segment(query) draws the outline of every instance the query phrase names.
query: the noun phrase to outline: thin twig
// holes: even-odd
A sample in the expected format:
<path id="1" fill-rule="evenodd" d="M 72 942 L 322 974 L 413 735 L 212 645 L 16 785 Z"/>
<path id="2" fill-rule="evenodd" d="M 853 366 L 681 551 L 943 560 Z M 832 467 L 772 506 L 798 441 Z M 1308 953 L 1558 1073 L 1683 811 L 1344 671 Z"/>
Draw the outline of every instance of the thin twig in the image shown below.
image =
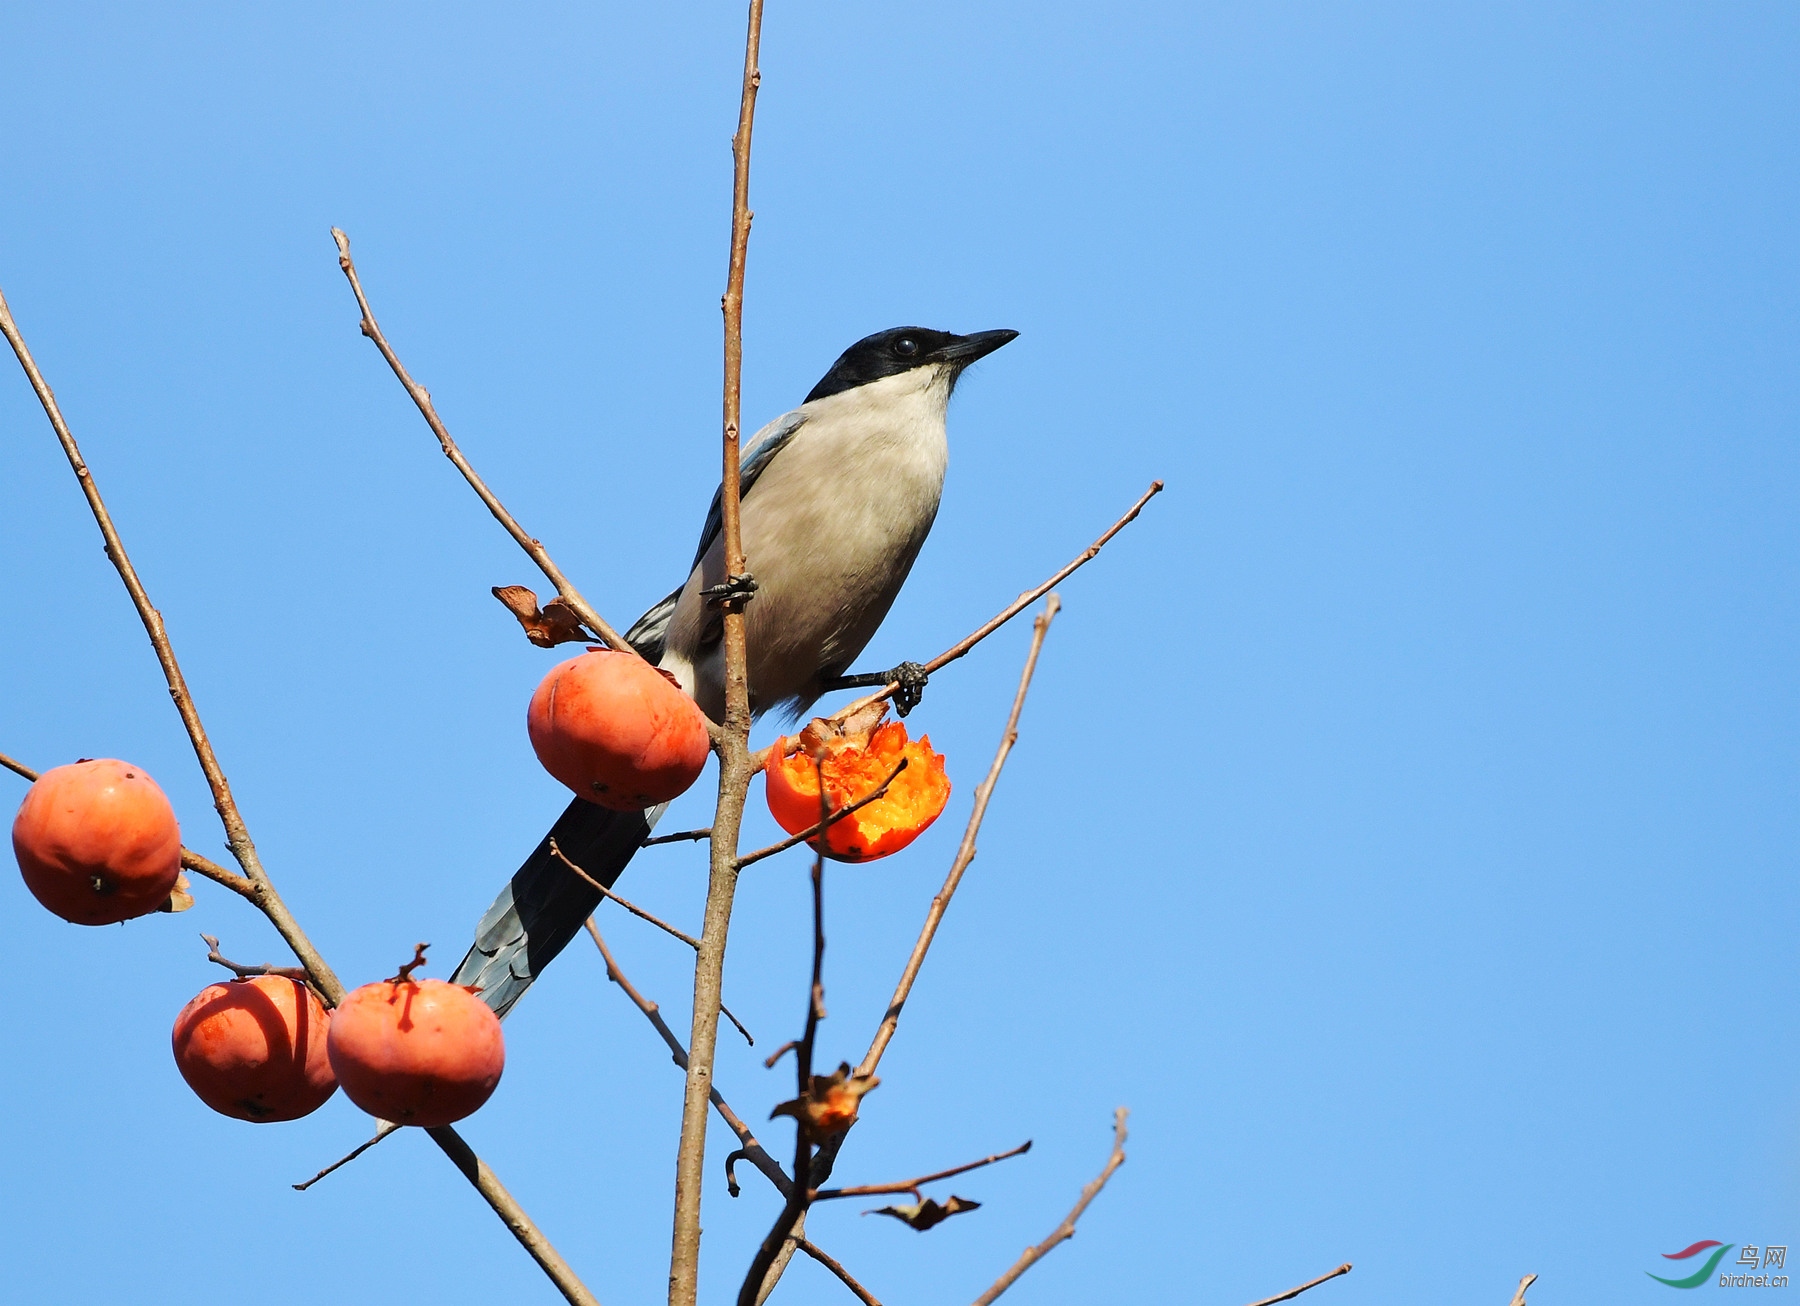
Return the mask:
<path id="1" fill-rule="evenodd" d="M 146 630 L 224 826 L 229 849 L 251 883 L 249 897 L 277 929 L 326 1001 L 334 1005 L 344 996 L 344 986 L 301 929 L 265 871 L 189 691 L 159 611 L 152 604 L 52 392 L 38 368 L 10 312 L 4 294 L 0 292 L 0 330 L 16 354 L 56 434 L 105 541 L 106 554 L 119 573 Z M 597 1306 L 596 1300 L 501 1184 L 450 1126 L 428 1131 L 574 1306 Z"/>
<path id="2" fill-rule="evenodd" d="M 230 870 L 183 846 L 180 853 L 182 867 L 193 871 L 253 901 L 258 897 L 254 883 L 244 875 Z M 0 767 L 10 771 L 34 784 L 40 777 L 40 773 L 5 755 L 0 753 Z"/>
<path id="3" fill-rule="evenodd" d="M 609 979 L 620 987 L 632 1002 L 649 1020 L 670 1049 L 674 1063 L 685 1071 L 688 1063 L 686 1050 L 661 1016 L 658 1004 L 644 997 L 622 972 L 591 917 L 585 925 L 601 953 Z M 739 1139 L 742 1154 L 754 1164 L 785 1197 L 793 1188 L 789 1177 L 761 1145 L 747 1125 L 728 1104 L 714 1086 L 708 1096 L 720 1116 Z"/>
<path id="4" fill-rule="evenodd" d="M 755 1041 L 749 1030 L 744 1025 L 729 1009 L 722 1001 L 719 1010 L 734 1026 L 745 1039 L 749 1046 L 754 1047 Z"/>
<path id="5" fill-rule="evenodd" d="M 309 978 L 303 968 L 293 967 L 280 967 L 270 964 L 246 966 L 228 960 L 219 951 L 219 938 L 202 933 L 200 937 L 209 945 L 207 960 L 230 970 L 240 979 L 256 976 L 270 975 L 305 983 Z"/>
<path id="6" fill-rule="evenodd" d="M 869 794 L 840 808 L 828 809 L 826 815 L 817 823 L 776 843 L 737 858 L 739 869 L 789 849 L 816 836 L 829 827 L 884 796 L 892 784 L 908 766 L 910 760 L 903 757 L 891 773 Z M 820 807 L 825 808 L 827 803 L 822 802 Z M 821 795 L 825 791 L 821 782 Z"/>
<path id="7" fill-rule="evenodd" d="M 668 1306 L 693 1306 L 697 1299 L 701 1232 L 700 1218 L 707 1136 L 706 1110 L 713 1078 L 722 977 L 738 874 L 737 855 L 743 811 L 752 774 L 748 743 L 751 720 L 747 667 L 746 626 L 741 603 L 726 603 L 721 615 L 724 691 L 724 717 L 712 738 L 719 760 L 718 795 L 710 844 L 708 890 L 695 969 L 689 1055 L 676 1168 Z M 739 118 L 733 141 L 733 200 L 727 284 L 721 303 L 724 328 L 720 502 L 723 580 L 746 573 L 740 518 L 742 331 L 744 279 L 751 220 L 749 189 L 752 136 L 760 74 L 758 63 L 764 0 L 749 0 Z"/>
<path id="8" fill-rule="evenodd" d="M 974 1306 L 988 1306 L 1011 1286 L 1029 1268 L 1061 1243 L 1073 1238 L 1078 1220 L 1112 1175 L 1125 1160 L 1124 1145 L 1127 1139 L 1126 1120 L 1129 1111 L 1122 1107 L 1115 1110 L 1115 1132 L 1113 1148 L 1106 1164 L 1098 1176 L 1083 1187 L 1078 1201 L 1059 1226 L 1042 1242 L 1026 1249 L 1015 1263 L 975 1301 Z"/>
<path id="9" fill-rule="evenodd" d="M 644 847 L 683 841 L 696 841 L 710 838 L 713 831 L 709 828 L 691 830 L 646 838 L 639 846 Z"/>
<path id="10" fill-rule="evenodd" d="M 549 851 L 566 866 L 606 898 L 619 904 L 632 914 L 661 929 L 696 950 L 701 946 L 698 940 L 616 894 L 567 857 L 560 849 L 553 836 L 549 841 Z"/>
<path id="11" fill-rule="evenodd" d="M 841 1282 L 867 1306 L 881 1306 L 880 1302 L 846 1270 L 842 1264 L 804 1237 L 796 1236 L 791 1239 L 797 1247 L 838 1277 Z"/>
<path id="12" fill-rule="evenodd" d="M 297 1191 L 305 1191 L 322 1179 L 360 1156 L 371 1148 L 402 1128 L 399 1124 L 387 1121 L 381 1121 L 377 1131 L 373 1137 L 321 1170 L 308 1180 L 290 1186 Z"/>
<path id="13" fill-rule="evenodd" d="M 997 781 L 1017 737 L 1021 714 L 1048 629 L 1060 608 L 1060 599 L 1052 593 L 1042 613 L 1034 620 L 1033 637 L 1003 735 L 988 774 L 975 791 L 973 807 L 965 832 L 944 884 L 933 899 L 925 921 L 883 1019 L 857 1071 L 858 1075 L 873 1075 L 897 1027 L 898 1021 L 940 923 L 963 875 L 976 854 L 976 840 Z"/>
<path id="14" fill-rule="evenodd" d="M 1509 1306 L 1526 1306 L 1526 1292 L 1538 1277 L 1534 1272 L 1523 1276 Z"/>
<path id="15" fill-rule="evenodd" d="M 1277 1303 L 1296 1297 L 1310 1289 L 1342 1275 L 1349 1273 L 1353 1268 L 1351 1263 L 1347 1262 L 1329 1272 L 1305 1283 L 1281 1293 L 1250 1304 L 1250 1306 L 1273 1306 Z M 1515 1299 L 1513 1306 L 1521 1306 L 1519 1299 Z"/>
<path id="16" fill-rule="evenodd" d="M 539 568 L 571 610 L 601 640 L 616 651 L 631 651 L 629 645 L 590 605 L 552 559 L 542 544 L 523 529 L 466 459 L 438 415 L 426 387 L 414 381 L 382 333 L 374 317 L 351 256 L 349 237 L 335 226 L 330 230 L 338 250 L 340 267 L 348 280 L 361 312 L 360 331 L 374 343 L 427 422 L 444 452 L 496 519 Z"/>
<path id="17" fill-rule="evenodd" d="M 857 1186 L 815 1191 L 812 1200 L 816 1202 L 848 1197 L 904 1193 L 916 1194 L 923 1185 L 958 1175 L 1023 1154 L 1031 1149 L 1033 1143 L 1029 1140 L 1016 1148 L 969 1163 L 896 1183 Z"/>
<path id="18" fill-rule="evenodd" d="M 550 838 L 550 851 L 567 866 L 604 896 L 625 908 L 633 914 L 658 927 L 698 951 L 700 945 L 698 940 L 663 921 L 615 893 L 597 880 L 563 854 L 555 840 Z M 740 1020 L 721 1001 L 720 1010 L 746 1040 L 750 1046 L 754 1046 L 754 1038 Z"/>
<path id="19" fill-rule="evenodd" d="M 1094 558 L 1109 541 L 1136 518 L 1147 503 L 1165 487 L 1161 480 L 1156 480 L 1129 510 L 1080 555 L 1040 585 L 1021 594 L 996 616 L 961 641 L 924 665 L 928 675 L 962 657 L 1063 580 Z M 867 706 L 890 698 L 899 688 L 898 684 L 891 683 L 880 690 L 854 702 L 832 715 L 831 720 L 840 720 Z"/>

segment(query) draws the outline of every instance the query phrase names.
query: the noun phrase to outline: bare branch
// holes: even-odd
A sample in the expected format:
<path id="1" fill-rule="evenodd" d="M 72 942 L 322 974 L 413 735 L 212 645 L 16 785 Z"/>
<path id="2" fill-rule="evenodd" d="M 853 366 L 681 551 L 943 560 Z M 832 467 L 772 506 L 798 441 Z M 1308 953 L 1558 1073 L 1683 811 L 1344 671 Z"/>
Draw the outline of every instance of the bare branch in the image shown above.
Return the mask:
<path id="1" fill-rule="evenodd" d="M 633 914 L 663 930 L 698 951 L 700 944 L 698 940 L 663 921 L 615 893 L 595 879 L 563 854 L 555 840 L 550 838 L 550 851 L 568 867 L 608 899 L 617 903 Z M 750 1046 L 754 1046 L 754 1038 L 740 1020 L 721 1001 L 719 1009 L 747 1041 Z"/>
<path id="2" fill-rule="evenodd" d="M 1526 1294 L 1528 1290 L 1538 1277 L 1534 1272 L 1523 1276 L 1509 1306 L 1526 1306 Z M 1346 1265 L 1344 1269 L 1349 1269 Z"/>
<path id="3" fill-rule="evenodd" d="M 293 967 L 280 967 L 269 964 L 246 966 L 228 960 L 219 951 L 219 941 L 217 937 L 201 934 L 202 939 L 210 946 L 207 960 L 230 970 L 240 979 L 255 976 L 272 975 L 305 983 L 309 978 L 304 969 Z"/>
<path id="4" fill-rule="evenodd" d="M 561 862 L 606 898 L 619 904 L 632 914 L 648 922 L 697 950 L 701 943 L 696 939 L 618 895 L 568 858 L 560 849 L 553 836 L 549 841 L 549 851 Z"/>
<path id="5" fill-rule="evenodd" d="M 1090 1203 L 1125 1159 L 1124 1144 L 1127 1138 L 1126 1121 L 1128 1110 L 1122 1107 L 1115 1110 L 1115 1132 L 1113 1148 L 1106 1164 L 1098 1176 L 1083 1187 L 1078 1201 L 1060 1225 L 1042 1242 L 1026 1249 L 1017 1261 L 985 1292 L 975 1301 L 974 1306 L 988 1306 L 1003 1293 L 1029 1268 L 1058 1245 L 1074 1236 L 1076 1223 Z"/>
<path id="6" fill-rule="evenodd" d="M 1349 1273 L 1353 1267 L 1351 1263 L 1346 1262 L 1328 1273 L 1286 1291 L 1251 1304 L 1251 1306 L 1274 1306 L 1274 1304 L 1294 1298 L 1310 1289 L 1342 1275 Z M 1520 1306 L 1520 1302 L 1516 1299 L 1513 1306 Z"/>
<path id="7" fill-rule="evenodd" d="M 501 1218 L 504 1224 L 573 1306 L 599 1306 L 598 1302 L 493 1173 L 450 1125 L 425 1130 Z"/>
<path id="8" fill-rule="evenodd" d="M 696 960 L 689 1053 L 677 1157 L 668 1300 L 670 1306 L 693 1306 L 697 1299 L 701 1232 L 700 1219 L 706 1148 L 706 1108 L 712 1084 L 723 968 L 738 875 L 737 856 L 742 816 L 752 774 L 748 744 L 751 721 L 748 680 L 745 618 L 741 601 L 723 604 L 721 645 L 725 690 L 723 719 L 712 740 L 719 759 L 718 797 L 710 846 L 708 891 Z M 727 579 L 746 573 L 740 517 L 742 329 L 744 277 L 752 215 L 749 208 L 749 175 L 756 97 L 761 78 L 758 63 L 764 0 L 749 0 L 739 119 L 733 139 L 733 203 L 727 284 L 721 303 L 723 317 L 722 456 L 720 491 L 722 561 Z"/>
<path id="9" fill-rule="evenodd" d="M 711 838 L 712 830 L 708 828 L 685 831 L 646 838 L 639 847 L 646 847 L 682 841 L 696 841 Z"/>
<path id="10" fill-rule="evenodd" d="M 674 1063 L 685 1071 L 688 1064 L 687 1054 L 679 1040 L 660 1015 L 658 1004 L 645 998 L 630 982 L 619 967 L 591 917 L 585 925 L 600 951 L 610 980 L 619 986 L 651 1023 L 670 1049 Z M 717 1088 L 712 1087 L 708 1096 L 720 1116 L 739 1139 L 742 1156 L 752 1162 L 785 1197 L 791 1190 L 792 1184 L 785 1172 L 763 1148 L 747 1125 L 727 1103 Z"/>
<path id="11" fill-rule="evenodd" d="M 1017 737 L 1021 714 L 1046 634 L 1061 605 L 1057 595 L 1051 594 L 1042 613 L 1034 621 L 1033 637 L 1003 735 L 987 776 L 977 788 L 968 825 L 945 882 L 932 901 L 928 914 L 881 1024 L 857 1071 L 861 1075 L 873 1075 L 897 1027 L 898 1021 L 940 923 L 967 867 L 976 856 L 976 840 L 996 783 Z"/>
<path id="12" fill-rule="evenodd" d="M 867 795 L 840 808 L 829 809 L 825 801 L 820 802 L 822 809 L 826 809 L 826 815 L 817 823 L 776 843 L 737 858 L 739 869 L 787 850 L 818 835 L 822 831 L 884 796 L 891 785 L 908 766 L 908 759 L 904 756 L 878 787 Z M 824 794 L 823 782 L 819 790 Z"/>
<path id="13" fill-rule="evenodd" d="M 1094 558 L 1111 539 L 1134 520 L 1152 497 L 1164 490 L 1163 481 L 1157 480 L 1126 513 L 1081 554 L 1039 586 L 1021 594 L 1000 613 L 961 641 L 925 664 L 926 673 L 933 673 L 963 656 L 1063 580 Z M 832 716 L 833 721 L 843 718 L 869 705 L 891 698 L 900 686 L 891 683 L 875 693 L 855 701 Z"/>
<path id="14" fill-rule="evenodd" d="M 802 1236 L 795 1235 L 791 1240 L 796 1246 L 839 1278 L 841 1282 L 867 1306 L 881 1306 L 880 1302 L 845 1269 L 842 1264 Z"/>
<path id="15" fill-rule="evenodd" d="M 739 1019 L 732 1013 L 726 1005 L 720 1002 L 720 1011 L 733 1025 L 744 1038 L 749 1046 L 754 1047 L 755 1043 L 753 1036 Z"/>
<path id="16" fill-rule="evenodd" d="M 124 583 L 148 635 L 222 821 L 230 850 L 251 883 L 248 896 L 272 923 L 304 967 L 314 987 L 333 1005 L 343 997 L 344 986 L 299 926 L 266 873 L 195 706 L 160 615 L 154 607 L 128 555 L 95 482 L 49 386 L 41 374 L 11 314 L 4 295 L 0 293 L 0 330 L 17 356 L 59 440 L 105 541 L 106 553 Z M 510 1195 L 453 1129 L 445 1127 L 429 1131 L 571 1303 L 581 1306 L 598 1306 L 594 1299 Z"/>
<path id="17" fill-rule="evenodd" d="M 403 1126 L 387 1121 L 381 1121 L 374 1136 L 338 1160 L 325 1167 L 308 1180 L 290 1186 L 297 1191 L 305 1191 L 320 1180 L 357 1158 L 392 1134 L 399 1131 Z"/>
<path id="18" fill-rule="evenodd" d="M 1019 1147 L 966 1164 L 897 1183 L 856 1186 L 816 1191 L 813 1196 L 814 1202 L 856 1196 L 866 1196 L 901 1193 L 917 1194 L 922 1185 L 965 1173 L 1028 1152 L 1033 1144 L 1028 1140 Z"/>
<path id="19" fill-rule="evenodd" d="M 552 583 L 565 604 L 602 641 L 617 651 L 631 651 L 629 645 L 589 604 L 552 559 L 542 544 L 527 533 L 489 488 L 462 453 L 438 415 L 426 388 L 414 381 L 382 333 L 374 317 L 351 256 L 349 237 L 335 226 L 330 230 L 338 249 L 340 267 L 349 282 L 361 314 L 360 331 L 374 343 L 427 422 L 445 454 L 499 522 Z"/>
<path id="20" fill-rule="evenodd" d="M 31 783 L 35 783 L 39 778 L 39 773 L 27 767 L 23 764 L 8 756 L 0 753 L 0 766 L 20 776 Z"/>
<path id="21" fill-rule="evenodd" d="M 824 855 L 822 842 L 816 849 L 811 877 L 813 912 L 812 970 L 802 1037 L 795 1045 L 797 1095 L 794 1102 L 775 1107 L 775 1114 L 792 1113 L 796 1124 L 793 1190 L 757 1252 L 740 1287 L 737 1306 L 755 1306 L 766 1294 L 771 1274 L 787 1244 L 798 1238 L 812 1195 L 814 1147 L 828 1133 L 842 1132 L 853 1119 L 859 1095 L 850 1097 L 849 1119 L 828 1131 L 816 1128 L 817 1094 L 822 1086 L 829 1094 L 833 1081 L 814 1076 L 812 1072 L 818 1022 L 825 1017 L 822 969 L 825 948 L 823 896 Z M 813 757 L 822 829 L 831 811 L 819 758 Z M 846 1063 L 834 1080 L 842 1081 L 849 1071 Z M 772 1066 L 782 1053 L 778 1051 L 766 1064 Z"/>
<path id="22" fill-rule="evenodd" d="M 181 851 L 181 864 L 184 869 L 192 870 L 204 877 L 260 905 L 260 896 L 255 883 L 246 876 L 232 871 L 184 847 Z"/>

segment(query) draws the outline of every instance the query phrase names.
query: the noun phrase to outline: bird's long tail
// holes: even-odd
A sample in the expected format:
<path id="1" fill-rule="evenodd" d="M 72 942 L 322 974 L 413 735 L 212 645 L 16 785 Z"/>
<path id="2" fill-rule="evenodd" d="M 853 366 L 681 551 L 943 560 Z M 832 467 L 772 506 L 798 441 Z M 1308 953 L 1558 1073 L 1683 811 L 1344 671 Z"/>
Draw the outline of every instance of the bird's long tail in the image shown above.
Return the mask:
<path id="1" fill-rule="evenodd" d="M 641 845 L 660 811 L 626 812 L 607 810 L 577 797 L 479 920 L 474 943 L 451 979 L 453 983 L 480 987 L 479 995 L 502 1019 L 601 903 L 602 895 L 549 851 L 552 839 L 563 855 L 609 889 Z"/>

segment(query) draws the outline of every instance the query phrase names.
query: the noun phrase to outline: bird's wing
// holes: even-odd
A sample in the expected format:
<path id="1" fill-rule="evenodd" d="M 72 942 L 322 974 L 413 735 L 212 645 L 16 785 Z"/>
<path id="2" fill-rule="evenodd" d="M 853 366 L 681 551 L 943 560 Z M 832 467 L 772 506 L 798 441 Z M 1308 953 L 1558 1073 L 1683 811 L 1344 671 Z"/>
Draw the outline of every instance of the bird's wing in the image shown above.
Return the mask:
<path id="1" fill-rule="evenodd" d="M 681 586 L 644 613 L 625 634 L 625 640 L 636 652 L 653 665 L 659 665 L 665 650 L 667 628 L 685 585 Z"/>
<path id="2" fill-rule="evenodd" d="M 808 418 L 798 409 L 776 419 L 757 432 L 740 466 L 740 500 L 747 495 L 759 477 Z M 654 665 L 660 662 L 664 652 L 667 628 L 685 586 L 685 582 L 646 612 L 626 633 L 625 639 L 637 652 Z M 716 491 L 705 520 L 698 548 L 690 572 L 697 567 L 722 530 L 722 494 Z"/>
<path id="3" fill-rule="evenodd" d="M 752 487 L 780 451 L 784 448 L 808 418 L 801 410 L 794 410 L 777 418 L 756 433 L 740 467 L 740 499 L 749 495 Z M 700 540 L 690 572 L 697 567 L 722 530 L 722 489 L 714 495 L 706 517 Z"/>

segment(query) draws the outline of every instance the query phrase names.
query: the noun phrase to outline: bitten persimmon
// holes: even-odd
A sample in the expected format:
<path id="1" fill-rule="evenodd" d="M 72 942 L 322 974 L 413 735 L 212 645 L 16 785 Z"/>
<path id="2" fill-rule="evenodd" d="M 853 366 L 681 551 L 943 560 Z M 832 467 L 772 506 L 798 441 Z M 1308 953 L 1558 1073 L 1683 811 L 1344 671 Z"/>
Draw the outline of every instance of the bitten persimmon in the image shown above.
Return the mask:
<path id="1" fill-rule="evenodd" d="M 903 724 L 897 721 L 839 732 L 814 722 L 801 737 L 778 740 L 766 773 L 766 797 L 772 816 L 792 835 L 818 824 L 821 818 L 819 779 L 822 774 L 830 808 L 841 809 L 874 793 L 905 758 L 907 764 L 881 797 L 834 822 L 826 832 L 825 855 L 841 861 L 864 861 L 887 856 L 907 846 L 941 814 L 951 791 L 942 756 L 932 750 L 928 735 L 911 741 Z"/>
<path id="2" fill-rule="evenodd" d="M 336 1091 L 337 1082 L 328 1059 L 327 1036 L 331 1015 L 307 986 L 284 976 L 262 975 L 210 985 L 189 1002 L 176 1019 L 172 1036 L 173 1054 L 183 1079 L 206 1105 L 227 1116 L 258 1123 L 295 1120 L 316 1110 Z"/>
<path id="3" fill-rule="evenodd" d="M 117 759 L 86 759 L 44 772 L 28 791 L 12 826 L 13 847 L 26 885 L 43 906 L 70 922 L 92 926 L 115 923 L 151 913 L 166 903 L 180 873 L 181 841 L 177 819 L 165 794 L 142 769 Z"/>
<path id="4" fill-rule="evenodd" d="M 486 1102 L 501 1079 L 505 1055 L 501 1025 L 495 1013 L 464 987 L 437 980 L 403 978 L 364 985 L 346 996 L 332 1016 L 328 1044 L 330 1063 L 349 1100 L 373 1116 L 401 1124 L 430 1127 L 451 1124 L 471 1114 Z"/>
<path id="5" fill-rule="evenodd" d="M 613 810 L 637 810 L 666 802 L 682 794 L 699 776 L 710 748 L 705 716 L 672 679 L 632 653 L 594 650 L 554 667 L 535 690 L 528 712 L 528 729 L 533 748 L 546 770 L 584 799 Z"/>

